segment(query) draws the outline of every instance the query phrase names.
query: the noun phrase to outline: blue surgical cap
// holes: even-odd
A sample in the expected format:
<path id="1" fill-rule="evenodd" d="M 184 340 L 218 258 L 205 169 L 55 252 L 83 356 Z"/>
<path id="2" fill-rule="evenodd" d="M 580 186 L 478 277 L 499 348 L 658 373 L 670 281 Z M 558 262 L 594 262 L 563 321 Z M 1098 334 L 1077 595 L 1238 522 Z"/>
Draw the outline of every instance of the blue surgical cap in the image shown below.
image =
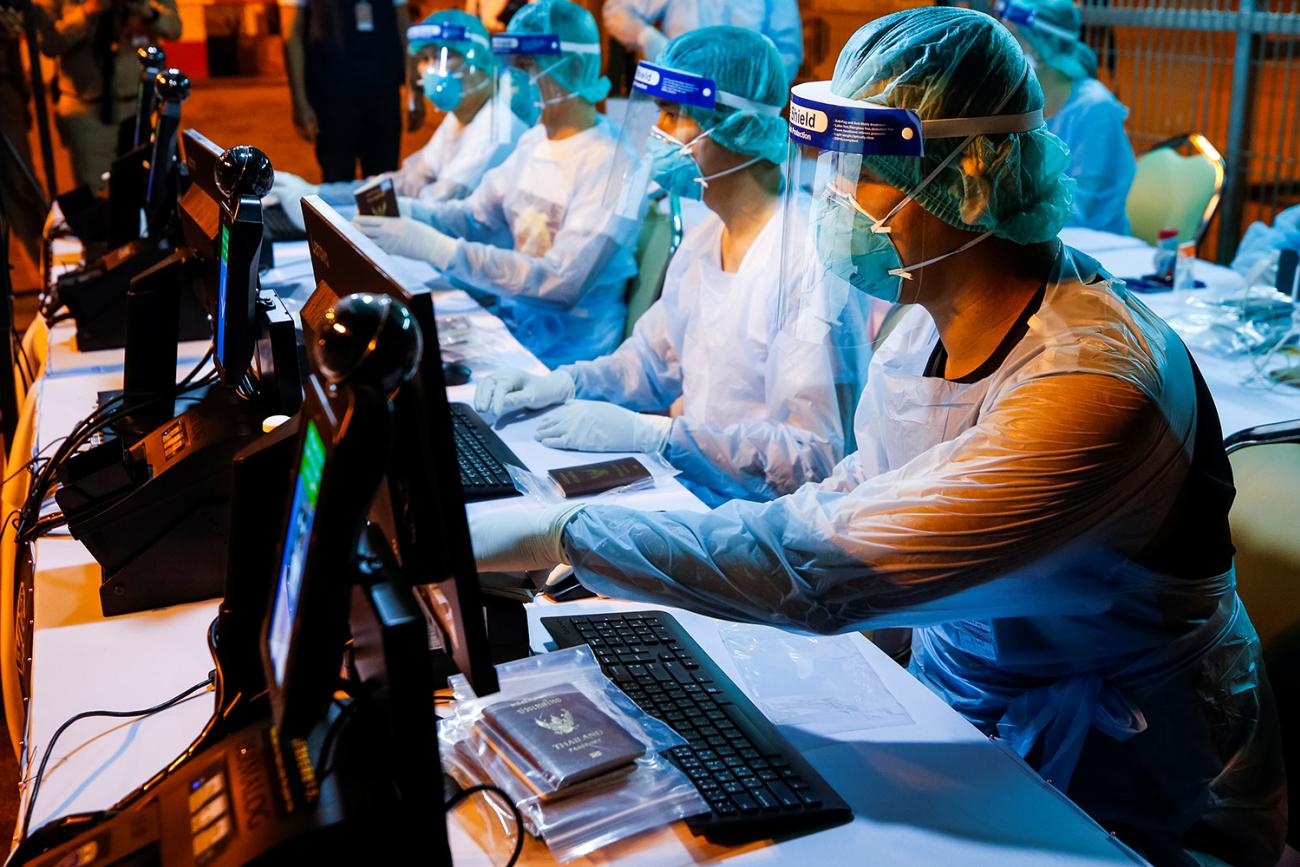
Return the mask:
<path id="1" fill-rule="evenodd" d="M 523 7 L 511 18 L 507 28 L 507 33 L 530 34 L 550 34 L 558 36 L 561 41 L 600 47 L 600 34 L 594 18 L 585 8 L 567 0 L 538 0 Z M 547 72 L 547 76 L 567 91 L 578 95 L 589 102 L 598 102 L 606 97 L 611 87 L 610 81 L 600 74 L 601 55 L 598 49 L 595 53 L 578 53 L 561 50 L 563 61 Z M 542 68 L 549 67 L 560 59 L 552 55 L 540 55 L 535 59 Z"/>
<path id="2" fill-rule="evenodd" d="M 712 79 L 719 90 L 765 105 L 783 107 L 788 99 L 786 72 L 779 52 L 768 37 L 755 31 L 731 26 L 709 26 L 682 34 L 671 40 L 656 60 L 656 64 Z M 767 114 L 730 107 L 719 102 L 714 109 L 685 105 L 683 111 L 703 129 L 713 128 L 711 138 L 726 150 L 779 163 L 785 160 L 787 146 L 787 122 L 778 114 Z"/>
<path id="3" fill-rule="evenodd" d="M 915 110 L 922 120 L 971 118 L 1025 113 L 1043 109 L 1043 92 L 1019 45 L 1003 25 L 988 15 L 956 7 L 922 7 L 891 14 L 860 28 L 841 51 L 831 86 L 836 95 L 889 107 Z M 1065 174 L 1069 152 L 1058 138 L 1042 127 L 1028 132 L 976 135 L 915 198 L 919 205 L 946 223 L 970 231 L 988 231 L 1022 245 L 1054 239 L 1069 215 L 1074 182 Z M 864 156 L 864 164 L 894 187 L 910 194 L 965 140 L 961 138 L 927 138 L 923 157 Z"/>

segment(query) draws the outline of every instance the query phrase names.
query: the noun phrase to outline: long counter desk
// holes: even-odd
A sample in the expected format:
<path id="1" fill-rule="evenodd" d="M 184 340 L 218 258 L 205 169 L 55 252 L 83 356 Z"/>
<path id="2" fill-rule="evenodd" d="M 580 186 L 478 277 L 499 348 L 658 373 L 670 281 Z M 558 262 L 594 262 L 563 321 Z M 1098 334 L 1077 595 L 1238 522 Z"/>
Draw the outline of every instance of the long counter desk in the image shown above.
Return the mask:
<path id="1" fill-rule="evenodd" d="M 849 825 L 791 840 L 728 851 L 693 838 L 681 824 L 597 852 L 584 863 L 687 864 L 723 859 L 755 864 L 804 864 L 815 858 L 832 863 L 1094 864 L 1133 863 L 1139 860 L 1001 744 L 985 737 L 859 634 L 834 639 L 851 644 L 906 718 L 885 728 L 865 718 L 861 727 L 826 732 L 787 726 L 784 732 L 855 809 L 855 820 Z M 212 666 L 205 637 L 217 603 L 205 602 L 107 619 L 99 611 L 99 568 L 80 544 L 68 537 L 46 536 L 34 545 L 32 656 L 24 756 L 27 775 L 61 722 L 82 710 L 146 707 L 203 679 Z M 211 712 L 210 693 L 201 693 L 177 707 L 138 722 L 90 719 L 79 723 L 60 739 L 45 776 L 31 826 L 71 813 L 107 807 L 176 756 L 198 732 Z M 34 452 L 61 436 L 93 407 L 97 392 L 120 385 L 121 370 L 108 359 L 97 359 L 91 370 L 79 372 L 62 365 L 60 375 L 44 377 L 36 383 Z M 478 376 L 496 366 L 539 366 L 493 316 L 477 308 L 460 292 L 438 294 L 439 315 L 467 315 L 475 325 L 477 343 L 467 351 Z M 573 453 L 545 448 L 532 439 L 532 423 L 523 422 L 500 429 L 501 437 L 533 471 L 582 461 Z M 474 810 L 463 806 L 450 823 L 457 864 L 498 864 L 505 853 L 482 850 Z M 660 479 L 654 489 L 619 496 L 619 502 L 635 508 L 704 508 L 673 479 Z M 673 611 L 702 646 L 733 676 L 736 669 L 720 638 L 721 621 Z M 592 599 L 559 607 L 545 602 L 528 606 L 534 650 L 545 650 L 545 633 L 536 622 L 544 614 L 627 609 L 628 603 Z M 553 863 L 544 844 L 529 840 L 523 863 Z M 473 384 L 448 389 L 451 400 L 470 400 Z M 470 509 L 503 508 L 511 501 L 471 504 Z M 23 808 L 31 789 L 23 786 Z M 824 685 L 829 697 L 838 685 Z"/>

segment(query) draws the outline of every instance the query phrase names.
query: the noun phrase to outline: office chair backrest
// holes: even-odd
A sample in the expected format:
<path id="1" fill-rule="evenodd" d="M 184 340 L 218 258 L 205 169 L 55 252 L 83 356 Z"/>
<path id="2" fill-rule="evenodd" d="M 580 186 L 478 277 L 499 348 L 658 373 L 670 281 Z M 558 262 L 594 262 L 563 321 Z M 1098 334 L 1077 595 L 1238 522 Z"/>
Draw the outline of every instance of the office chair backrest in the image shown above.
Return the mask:
<path id="1" fill-rule="evenodd" d="M 1282 749 L 1289 780 L 1295 780 L 1300 773 L 1300 531 L 1300 419 L 1241 431 L 1224 440 L 1230 455 L 1237 494 L 1229 516 L 1235 548 L 1238 592 L 1259 635 L 1263 647 L 1266 672 L 1273 689 L 1282 733 Z M 1288 844 L 1300 849 L 1300 787 L 1290 785 Z"/>
<path id="2" fill-rule="evenodd" d="M 1192 240 L 1199 242 L 1217 210 L 1224 182 L 1226 167 L 1224 159 L 1209 141 L 1197 133 L 1191 133 L 1159 143 L 1138 159 L 1136 174 L 1127 199 L 1127 211 L 1133 235 L 1155 245 L 1159 231 L 1167 227 L 1178 229 L 1180 241 Z"/>
<path id="3" fill-rule="evenodd" d="M 636 258 L 638 267 L 637 272 L 629 281 L 626 294 L 627 310 L 625 337 L 630 336 L 637 321 L 661 295 L 668 265 L 683 237 L 683 226 L 679 200 L 674 196 L 667 196 L 650 202 L 637 243 Z"/>

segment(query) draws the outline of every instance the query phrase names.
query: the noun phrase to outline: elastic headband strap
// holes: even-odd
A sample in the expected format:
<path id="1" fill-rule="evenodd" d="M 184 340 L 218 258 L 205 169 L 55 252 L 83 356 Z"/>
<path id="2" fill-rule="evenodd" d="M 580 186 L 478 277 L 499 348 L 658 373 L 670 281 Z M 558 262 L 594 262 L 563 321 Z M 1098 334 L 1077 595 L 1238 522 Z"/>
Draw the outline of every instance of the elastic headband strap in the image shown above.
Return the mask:
<path id="1" fill-rule="evenodd" d="M 1004 134 L 1027 132 L 1040 128 L 1044 125 L 1043 111 L 1039 110 L 1013 115 L 997 115 L 975 118 L 961 118 L 930 120 L 922 121 L 923 134 L 926 139 L 935 138 L 964 138 L 977 135 Z"/>
<path id="2" fill-rule="evenodd" d="M 784 106 L 775 106 L 758 102 L 721 90 L 717 90 L 715 98 L 716 102 L 737 110 L 746 111 L 769 116 L 781 116 Z"/>

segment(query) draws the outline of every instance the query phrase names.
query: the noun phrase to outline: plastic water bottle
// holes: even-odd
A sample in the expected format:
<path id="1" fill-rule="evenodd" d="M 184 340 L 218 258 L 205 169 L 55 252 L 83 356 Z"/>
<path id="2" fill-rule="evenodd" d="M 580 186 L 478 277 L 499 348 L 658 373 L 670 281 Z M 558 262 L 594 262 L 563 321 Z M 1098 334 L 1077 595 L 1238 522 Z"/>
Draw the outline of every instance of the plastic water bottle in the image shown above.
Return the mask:
<path id="1" fill-rule="evenodd" d="M 1154 275 L 1156 279 L 1171 283 L 1173 282 L 1178 246 L 1178 230 L 1171 227 L 1165 227 L 1158 234 L 1154 258 Z"/>
<path id="2" fill-rule="evenodd" d="M 1191 290 L 1196 288 L 1196 281 L 1194 273 L 1196 247 L 1194 242 L 1189 240 L 1178 245 L 1176 255 L 1173 278 L 1173 287 L 1174 291 Z"/>

